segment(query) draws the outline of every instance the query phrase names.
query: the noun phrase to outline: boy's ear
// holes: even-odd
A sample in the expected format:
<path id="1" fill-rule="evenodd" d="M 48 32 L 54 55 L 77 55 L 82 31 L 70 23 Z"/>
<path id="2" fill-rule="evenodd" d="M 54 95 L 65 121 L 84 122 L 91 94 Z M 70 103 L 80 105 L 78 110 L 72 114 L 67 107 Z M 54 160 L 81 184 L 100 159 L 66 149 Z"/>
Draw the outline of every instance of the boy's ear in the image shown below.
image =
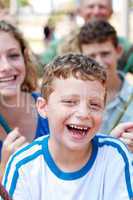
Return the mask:
<path id="1" fill-rule="evenodd" d="M 37 100 L 36 104 L 37 110 L 41 117 L 42 116 L 44 118 L 48 117 L 47 116 L 46 107 L 47 104 L 45 99 L 41 97 L 38 97 Z"/>
<path id="2" fill-rule="evenodd" d="M 121 44 L 119 44 L 117 48 L 118 59 L 123 55 L 124 51 L 124 50 Z"/>

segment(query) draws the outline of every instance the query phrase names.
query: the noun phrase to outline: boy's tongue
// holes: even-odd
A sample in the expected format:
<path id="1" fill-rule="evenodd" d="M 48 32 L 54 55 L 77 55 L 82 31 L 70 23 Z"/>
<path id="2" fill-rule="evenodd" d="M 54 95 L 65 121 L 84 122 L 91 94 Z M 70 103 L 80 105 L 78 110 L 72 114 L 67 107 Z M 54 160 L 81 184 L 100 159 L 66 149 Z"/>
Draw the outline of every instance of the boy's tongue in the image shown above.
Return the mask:
<path id="1" fill-rule="evenodd" d="M 67 127 L 70 132 L 71 130 L 71 132 L 74 137 L 79 139 L 83 137 L 87 134 L 88 128 L 82 128 L 74 126 L 68 125 Z"/>

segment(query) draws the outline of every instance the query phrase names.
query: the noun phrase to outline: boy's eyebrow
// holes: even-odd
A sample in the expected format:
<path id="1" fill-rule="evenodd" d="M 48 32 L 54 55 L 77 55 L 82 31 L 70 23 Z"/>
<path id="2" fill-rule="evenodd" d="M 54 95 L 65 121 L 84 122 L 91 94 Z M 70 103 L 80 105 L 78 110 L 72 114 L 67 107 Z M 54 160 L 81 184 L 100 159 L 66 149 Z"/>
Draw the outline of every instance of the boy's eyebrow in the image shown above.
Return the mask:
<path id="1" fill-rule="evenodd" d="M 71 94 L 73 95 L 69 94 L 68 95 L 64 95 L 60 97 L 63 99 L 64 98 L 80 98 L 80 95 L 75 95 Z M 99 97 L 99 96 L 92 96 L 89 98 L 87 99 L 93 100 L 100 101 L 100 102 L 104 99 Z"/>
<path id="2" fill-rule="evenodd" d="M 78 98 L 79 96 L 80 95 L 69 94 L 65 94 L 67 95 L 62 95 L 61 98 Z"/>

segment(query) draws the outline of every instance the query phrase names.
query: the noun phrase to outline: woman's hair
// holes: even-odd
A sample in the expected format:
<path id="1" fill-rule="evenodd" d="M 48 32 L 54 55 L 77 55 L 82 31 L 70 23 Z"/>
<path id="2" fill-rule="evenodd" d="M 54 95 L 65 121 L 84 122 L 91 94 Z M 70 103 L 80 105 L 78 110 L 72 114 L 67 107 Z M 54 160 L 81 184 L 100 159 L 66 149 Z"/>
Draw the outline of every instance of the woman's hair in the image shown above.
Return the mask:
<path id="1" fill-rule="evenodd" d="M 34 91 L 37 87 L 37 76 L 36 67 L 37 63 L 35 57 L 30 50 L 30 49 L 27 43 L 23 37 L 22 33 L 13 25 L 3 20 L 0 20 L 0 31 L 3 31 L 12 35 L 20 45 L 21 51 L 24 58 L 24 60 L 26 68 L 26 74 L 23 84 L 22 82 L 21 90 L 26 92 L 30 92 Z"/>

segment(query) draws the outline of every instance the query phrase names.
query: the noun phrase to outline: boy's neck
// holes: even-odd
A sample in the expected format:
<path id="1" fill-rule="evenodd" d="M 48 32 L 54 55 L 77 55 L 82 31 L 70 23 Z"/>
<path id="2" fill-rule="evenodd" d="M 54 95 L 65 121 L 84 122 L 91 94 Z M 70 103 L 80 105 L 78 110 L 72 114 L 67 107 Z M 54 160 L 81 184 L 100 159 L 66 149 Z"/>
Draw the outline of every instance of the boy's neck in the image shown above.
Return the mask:
<path id="1" fill-rule="evenodd" d="M 92 146 L 91 142 L 90 145 L 83 151 L 79 150 L 73 151 L 66 149 L 65 148 L 61 149 L 53 147 L 52 143 L 49 142 L 49 146 L 50 152 L 51 153 L 54 160 L 57 166 L 63 171 L 69 172 L 73 172 L 81 169 L 87 163 L 91 156 L 92 152 Z"/>

